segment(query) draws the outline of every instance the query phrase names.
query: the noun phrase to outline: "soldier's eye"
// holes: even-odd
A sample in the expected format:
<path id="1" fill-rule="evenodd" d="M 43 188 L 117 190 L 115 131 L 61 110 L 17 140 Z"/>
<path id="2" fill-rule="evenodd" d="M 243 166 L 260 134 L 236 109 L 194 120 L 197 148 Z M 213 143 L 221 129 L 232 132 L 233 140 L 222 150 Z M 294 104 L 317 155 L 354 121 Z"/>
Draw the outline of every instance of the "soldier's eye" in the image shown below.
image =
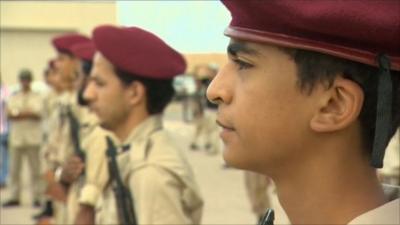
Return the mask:
<path id="1" fill-rule="evenodd" d="M 96 79 L 95 81 L 94 79 L 94 81 L 96 85 L 97 86 L 101 87 L 105 85 L 105 83 L 101 81 Z"/>
<path id="2" fill-rule="evenodd" d="M 239 70 L 247 69 L 253 67 L 253 65 L 243 61 L 239 59 L 232 59 L 234 63 L 235 63 Z"/>

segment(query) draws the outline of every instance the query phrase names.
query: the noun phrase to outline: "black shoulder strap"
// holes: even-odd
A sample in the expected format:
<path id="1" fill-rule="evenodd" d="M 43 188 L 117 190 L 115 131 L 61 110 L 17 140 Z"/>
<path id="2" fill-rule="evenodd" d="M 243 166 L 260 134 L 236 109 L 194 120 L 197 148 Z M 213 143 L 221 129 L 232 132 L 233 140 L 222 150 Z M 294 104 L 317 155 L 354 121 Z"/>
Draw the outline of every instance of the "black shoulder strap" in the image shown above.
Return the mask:
<path id="1" fill-rule="evenodd" d="M 113 188 L 116 199 L 117 209 L 120 224 L 125 225 L 136 225 L 137 223 L 134 207 L 133 199 L 132 194 L 124 185 L 122 179 L 120 175 L 118 166 L 116 158 L 117 153 L 116 148 L 113 142 L 110 137 L 106 137 L 107 145 L 107 152 L 106 152 L 108 159 L 108 164 L 110 173 L 111 183 L 113 184 Z"/>

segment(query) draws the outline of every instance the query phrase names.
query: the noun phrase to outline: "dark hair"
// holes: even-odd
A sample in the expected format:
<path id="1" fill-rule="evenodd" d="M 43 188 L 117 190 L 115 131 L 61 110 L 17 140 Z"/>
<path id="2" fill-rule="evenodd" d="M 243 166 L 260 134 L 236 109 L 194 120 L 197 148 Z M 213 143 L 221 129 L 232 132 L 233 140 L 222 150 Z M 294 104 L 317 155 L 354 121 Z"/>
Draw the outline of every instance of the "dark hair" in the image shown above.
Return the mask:
<path id="1" fill-rule="evenodd" d="M 325 84 L 327 88 L 331 87 L 335 78 L 339 75 L 343 75 L 343 77 L 353 81 L 361 87 L 364 93 L 364 102 L 360 113 L 359 118 L 361 124 L 363 141 L 366 149 L 372 150 L 373 140 L 374 140 L 377 100 L 377 86 L 379 69 L 375 67 L 324 54 L 310 51 L 297 49 L 281 49 L 290 55 L 294 60 L 297 66 L 298 84 L 301 90 L 311 93 L 316 83 L 321 83 Z M 400 72 L 391 71 L 393 87 L 392 118 L 392 125 L 390 129 L 390 137 L 393 136 L 400 124 Z"/>
<path id="2" fill-rule="evenodd" d="M 91 71 L 93 65 L 92 61 L 86 60 L 82 60 L 82 65 L 81 63 L 83 74 L 84 72 L 85 77 L 88 77 L 90 75 L 90 71 Z"/>
<path id="3" fill-rule="evenodd" d="M 124 85 L 128 85 L 135 81 L 137 81 L 141 83 L 145 86 L 146 90 L 147 104 L 146 102 L 148 114 L 155 114 L 162 113 L 167 105 L 171 100 L 175 93 L 174 89 L 172 85 L 172 79 L 152 79 L 141 76 L 127 72 L 117 68 L 115 68 L 116 73 L 118 77 Z"/>
<path id="4" fill-rule="evenodd" d="M 24 80 L 28 81 L 32 81 L 33 77 L 31 70 L 27 69 L 22 69 L 19 73 L 19 79 L 20 81 Z"/>
<path id="5" fill-rule="evenodd" d="M 92 68 L 92 61 L 84 60 L 82 58 L 82 64 L 81 64 L 84 77 L 84 81 L 81 87 L 79 87 L 77 98 L 78 104 L 82 106 L 86 106 L 88 105 L 88 101 L 85 99 L 83 95 L 87 85 L 87 81 L 86 81 L 90 74 L 90 72 Z"/>

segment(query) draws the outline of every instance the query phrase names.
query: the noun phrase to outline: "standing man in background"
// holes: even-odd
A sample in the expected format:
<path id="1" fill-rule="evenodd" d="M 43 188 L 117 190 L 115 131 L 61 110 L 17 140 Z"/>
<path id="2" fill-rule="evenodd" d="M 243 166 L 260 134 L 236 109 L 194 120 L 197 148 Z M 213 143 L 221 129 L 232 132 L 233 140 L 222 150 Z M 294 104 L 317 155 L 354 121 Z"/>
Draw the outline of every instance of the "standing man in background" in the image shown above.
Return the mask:
<path id="1" fill-rule="evenodd" d="M 39 186 L 40 170 L 39 151 L 42 139 L 41 125 L 42 105 L 42 99 L 39 93 L 37 93 L 31 90 L 32 75 L 31 71 L 24 69 L 19 74 L 19 78 L 21 89 L 9 99 L 7 107 L 7 113 L 8 117 L 11 122 L 10 136 L 9 139 L 10 144 L 11 166 L 10 170 L 11 174 L 10 186 L 11 192 L 11 199 L 3 204 L 4 207 L 15 206 L 20 206 L 21 186 L 20 176 L 22 173 L 22 159 L 27 158 L 30 168 L 32 188 L 33 204 L 35 207 L 40 206 L 39 199 L 37 199 L 40 194 Z"/>

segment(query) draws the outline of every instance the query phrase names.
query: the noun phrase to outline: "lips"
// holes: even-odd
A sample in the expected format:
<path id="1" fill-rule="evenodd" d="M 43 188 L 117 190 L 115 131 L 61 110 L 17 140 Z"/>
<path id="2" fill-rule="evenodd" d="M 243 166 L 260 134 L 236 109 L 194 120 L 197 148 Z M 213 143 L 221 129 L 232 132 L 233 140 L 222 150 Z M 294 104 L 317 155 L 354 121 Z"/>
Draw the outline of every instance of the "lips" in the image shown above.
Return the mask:
<path id="1" fill-rule="evenodd" d="M 216 122 L 219 126 L 220 126 L 225 130 L 232 131 L 236 130 L 232 127 L 234 126 L 227 125 L 226 123 L 222 122 L 221 121 L 217 119 Z"/>
<path id="2" fill-rule="evenodd" d="M 235 136 L 235 130 L 233 126 L 229 125 L 227 124 L 229 123 L 221 122 L 223 121 L 217 119 L 217 121 L 216 121 L 219 126 L 223 128 L 224 129 L 220 132 L 220 136 L 222 140 L 224 143 L 225 144 L 229 143 L 231 139 Z"/>

